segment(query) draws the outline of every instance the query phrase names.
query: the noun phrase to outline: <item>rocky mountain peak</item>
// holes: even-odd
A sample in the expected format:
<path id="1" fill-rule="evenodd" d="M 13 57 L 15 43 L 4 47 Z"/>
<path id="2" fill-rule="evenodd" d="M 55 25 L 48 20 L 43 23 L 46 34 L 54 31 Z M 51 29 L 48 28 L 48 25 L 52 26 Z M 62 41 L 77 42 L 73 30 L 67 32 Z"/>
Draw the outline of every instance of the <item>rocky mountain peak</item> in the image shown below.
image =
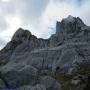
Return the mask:
<path id="1" fill-rule="evenodd" d="M 67 24 L 71 22 L 72 23 L 77 23 L 81 25 L 81 24 L 84 25 L 85 25 L 83 21 L 81 21 L 83 20 L 78 17 L 74 17 L 70 15 L 67 16 L 69 17 L 62 19 L 61 23 L 66 23 L 64 24 L 68 23 Z"/>
<path id="2" fill-rule="evenodd" d="M 21 41 L 24 40 L 29 39 L 32 34 L 31 33 L 29 30 L 25 30 L 21 28 L 19 28 L 15 33 L 12 38 L 12 42 L 13 40 L 17 41 Z"/>
<path id="3" fill-rule="evenodd" d="M 75 22 L 75 20 L 73 16 L 69 15 L 67 18 L 63 19 L 64 21 L 68 23 L 69 22 Z"/>
<path id="4" fill-rule="evenodd" d="M 0 79 L 4 82 L 6 86 L 11 88 L 11 89 L 16 86 L 17 90 L 84 90 L 82 86 L 81 88 L 82 85 L 86 85 L 87 80 L 84 80 L 89 76 L 90 78 L 90 27 L 85 25 L 82 20 L 78 17 L 73 17 L 70 15 L 66 18 L 64 18 L 61 22 L 57 22 L 56 27 L 56 34 L 52 35 L 49 39 L 35 38 L 37 37 L 33 35 L 27 30 L 23 30 L 25 29 L 20 28 L 16 31 L 11 40 L 0 52 L 0 75 Z M 0 80 L 0 85 L 1 85 L 1 81 Z M 2 85 L 0 88 L 0 90 L 1 90 Z M 80 75 L 77 74 L 82 74 Z"/>
<path id="5" fill-rule="evenodd" d="M 62 19 L 62 21 L 61 22 L 57 22 L 56 25 L 56 32 L 59 36 L 61 33 L 67 34 L 74 33 L 78 31 L 80 31 L 81 27 L 82 27 L 86 26 L 82 20 L 78 17 L 74 17 L 70 15 L 66 18 Z"/>

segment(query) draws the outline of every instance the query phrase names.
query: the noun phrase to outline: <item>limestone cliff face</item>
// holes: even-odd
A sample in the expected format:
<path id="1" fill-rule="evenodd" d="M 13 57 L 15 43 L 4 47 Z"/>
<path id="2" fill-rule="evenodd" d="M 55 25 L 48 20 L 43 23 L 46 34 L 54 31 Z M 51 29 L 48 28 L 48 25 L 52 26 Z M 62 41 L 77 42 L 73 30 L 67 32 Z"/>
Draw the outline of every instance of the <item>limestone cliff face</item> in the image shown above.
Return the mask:
<path id="1" fill-rule="evenodd" d="M 61 22 L 57 22 L 56 25 L 56 34 L 52 35 L 49 39 L 40 39 L 33 35 L 27 30 L 23 30 L 25 29 L 20 28 L 16 31 L 11 40 L 1 51 L 0 54 L 0 58 L 3 60 L 5 60 L 6 58 L 7 62 L 10 58 L 13 52 L 16 51 L 14 52 L 18 51 L 22 52 L 23 50 L 23 52 L 27 51 L 31 51 L 35 49 L 39 49 L 48 47 L 52 47 L 56 46 L 65 42 L 74 41 L 81 41 L 86 40 L 85 38 L 89 39 L 88 38 L 90 37 L 87 38 L 87 34 L 89 34 L 90 27 L 86 26 L 83 22 L 79 17 L 73 17 L 69 15 L 68 17 L 64 19 Z"/>
<path id="2" fill-rule="evenodd" d="M 10 42 L 0 51 L 0 61 L 2 61 L 3 60 L 8 62 L 10 60 L 11 56 L 14 52 L 24 52 L 29 51 L 30 53 L 30 51 L 35 49 L 38 48 L 36 49 L 47 47 L 50 45 L 49 42 L 49 40 L 45 39 L 47 40 L 41 39 L 39 39 L 35 36 L 31 34 L 32 33 L 27 30 L 25 30 L 21 28 L 19 28 L 15 33 L 12 38 Z"/>
<path id="3" fill-rule="evenodd" d="M 19 87 L 26 84 L 35 85 L 35 82 L 37 85 L 36 79 L 38 70 L 49 70 L 53 72 L 53 73 L 58 72 L 67 73 L 65 74 L 70 74 L 77 68 L 79 63 L 83 63 L 86 62 L 90 63 L 90 27 L 85 25 L 82 20 L 78 17 L 75 17 L 69 16 L 60 22 L 57 22 L 56 25 L 56 33 L 53 35 L 48 39 L 40 39 L 33 35 L 28 30 L 24 30 L 21 28 L 18 29 L 13 36 L 11 40 L 0 52 L 0 61 L 5 60 L 3 61 L 7 61 L 7 64 L 1 67 L 0 71 L 4 74 L 2 75 L 6 75 L 6 79 L 9 81 L 10 80 L 15 81 L 13 82 L 12 82 L 11 86 L 13 86 L 15 82 L 17 86 L 18 80 L 20 83 L 18 84 L 18 88 Z M 60 88 L 59 84 L 56 88 L 59 87 L 57 90 L 60 90 Z M 26 81 L 24 83 L 20 81 L 22 80 Z M 46 89 L 44 90 L 51 90 L 53 89 L 48 89 L 45 87 Z M 14 73 L 15 75 L 13 76 L 10 74 Z M 27 83 L 26 78 L 29 78 Z M 32 70 L 32 72 L 30 71 L 31 70 Z M 31 74 L 34 73 L 33 75 Z M 29 70 L 29 72 L 27 71 Z M 30 72 L 32 73 L 28 73 Z M 40 81 L 39 79 L 38 81 Z M 52 88 L 51 86 L 50 88 Z M 52 87 L 54 88 L 56 87 Z"/>

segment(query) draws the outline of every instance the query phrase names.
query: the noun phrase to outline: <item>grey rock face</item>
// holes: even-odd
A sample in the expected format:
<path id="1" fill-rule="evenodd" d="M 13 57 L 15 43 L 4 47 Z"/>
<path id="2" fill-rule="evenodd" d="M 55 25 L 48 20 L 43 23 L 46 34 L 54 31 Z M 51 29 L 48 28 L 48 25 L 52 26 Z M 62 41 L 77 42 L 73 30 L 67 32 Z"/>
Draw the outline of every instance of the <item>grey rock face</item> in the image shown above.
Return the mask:
<path id="1" fill-rule="evenodd" d="M 70 14 L 68 17 L 64 19 L 60 22 L 57 22 L 56 27 L 56 33 L 59 34 L 61 33 L 66 34 L 72 33 L 80 31 L 81 27 L 87 26 L 83 23 L 83 22 L 79 17 L 75 18 L 77 17 L 72 17 Z"/>
<path id="2" fill-rule="evenodd" d="M 49 76 L 43 76 L 45 77 L 40 77 L 40 79 L 39 84 L 38 84 L 34 86 L 29 86 L 31 85 L 21 87 L 17 90 L 61 90 L 61 85 L 55 80 Z"/>
<path id="3" fill-rule="evenodd" d="M 3 80 L 0 79 L 0 88 L 6 87 L 5 86 L 5 85 L 3 81 Z"/>
<path id="4" fill-rule="evenodd" d="M 16 90 L 46 90 L 46 88 L 42 85 L 38 84 L 35 86 L 29 86 L 31 85 L 21 87 L 18 89 Z"/>
<path id="5" fill-rule="evenodd" d="M 28 51 L 29 52 L 34 49 L 39 48 L 43 48 L 49 46 L 49 40 L 39 39 L 37 39 L 37 37 L 31 34 L 32 33 L 27 30 L 25 30 L 21 28 L 19 28 L 15 33 L 12 38 L 10 42 L 0 51 L 0 61 L 4 61 L 8 62 L 10 59 L 10 58 L 14 52 L 24 52 Z"/>
<path id="6" fill-rule="evenodd" d="M 4 60 L 7 61 L 9 60 L 12 54 L 17 47 L 18 46 L 24 42 L 24 41 L 29 40 L 30 36 L 31 38 L 31 33 L 29 31 L 25 30 L 24 30 L 21 28 L 19 28 L 15 33 L 13 36 L 11 41 L 1 50 L 0 55 L 0 61 Z"/>
<path id="7" fill-rule="evenodd" d="M 32 35 L 31 32 L 27 31 L 29 30 L 24 30 L 21 28 L 19 28 L 15 33 L 12 38 L 12 40 L 14 40 L 18 42 L 23 42 L 25 40 L 30 39 L 31 35 Z"/>
<path id="8" fill-rule="evenodd" d="M 90 58 L 89 56 L 90 56 L 89 52 L 90 53 L 89 45 L 90 46 L 87 42 L 82 42 L 80 43 L 70 43 L 68 44 L 67 42 L 67 44 L 56 47 L 51 48 L 47 49 L 39 50 L 32 51 L 30 55 L 26 60 L 28 63 L 29 64 L 39 69 L 47 69 L 51 70 L 56 71 L 56 68 L 59 67 L 59 71 L 61 71 L 65 70 L 66 73 L 68 73 L 76 67 L 78 63 L 85 61 L 87 62 Z"/>
<path id="9" fill-rule="evenodd" d="M 61 85 L 54 79 L 49 76 L 44 76 L 46 77 L 41 77 L 40 83 L 46 87 L 46 90 L 61 90 Z"/>
<path id="10" fill-rule="evenodd" d="M 29 65 L 19 64 L 14 64 L 10 67 L 11 64 L 9 64 L 5 66 L 2 68 L 2 74 L 4 78 L 5 76 L 5 80 L 8 82 L 10 88 L 11 86 L 12 88 L 15 87 L 20 87 L 20 86 L 29 84 L 32 85 L 36 83 L 36 78 L 37 80 L 36 76 L 37 78 L 37 69 Z"/>
<path id="11" fill-rule="evenodd" d="M 60 89 L 60 85 L 54 79 L 50 77 L 46 77 L 42 76 L 38 77 L 38 71 L 43 70 L 49 70 L 55 73 L 62 73 L 71 74 L 77 68 L 79 63 L 83 63 L 86 62 L 90 63 L 90 27 L 85 25 L 80 18 L 76 17 L 68 16 L 69 17 L 64 19 L 60 22 L 57 22 L 56 27 L 56 34 L 52 35 L 49 39 L 39 39 L 33 35 L 27 30 L 24 30 L 21 28 L 18 29 L 12 38 L 12 40 L 7 44 L 5 48 L 1 50 L 0 55 L 0 61 L 4 60 L 7 61 L 8 61 L 8 63 L 0 68 L 1 73 L 2 72 L 6 79 L 12 87 L 15 85 L 17 85 L 17 87 L 20 87 L 24 89 L 25 88 L 22 86 L 26 85 L 25 87 L 26 88 L 31 88 L 32 86 L 32 90 L 41 90 L 42 87 L 42 90 L 58 90 Z M 37 76 L 38 78 L 38 83 L 37 80 Z M 27 86 L 27 85 L 31 85 L 29 86 L 31 87 Z M 41 84 L 42 82 L 43 84 L 43 85 Z"/>
<path id="12" fill-rule="evenodd" d="M 56 29 L 57 39 L 58 37 L 59 41 L 68 40 L 66 39 L 76 37 L 76 35 L 77 35 L 83 31 L 80 29 L 86 26 L 83 22 L 79 17 L 72 17 L 70 14 L 68 17 L 64 19 L 60 22 L 57 22 L 56 25 Z"/>

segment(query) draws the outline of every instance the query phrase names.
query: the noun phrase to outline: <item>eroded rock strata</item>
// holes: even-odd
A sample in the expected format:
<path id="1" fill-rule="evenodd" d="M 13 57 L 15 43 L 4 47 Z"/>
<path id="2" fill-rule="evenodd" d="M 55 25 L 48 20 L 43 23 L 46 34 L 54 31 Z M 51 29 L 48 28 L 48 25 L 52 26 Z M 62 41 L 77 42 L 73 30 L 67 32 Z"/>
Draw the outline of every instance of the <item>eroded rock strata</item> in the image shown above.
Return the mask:
<path id="1" fill-rule="evenodd" d="M 36 36 L 32 35 L 30 31 L 20 28 L 16 31 L 11 40 L 0 52 L 0 71 L 3 76 L 7 82 L 10 88 L 16 87 L 19 90 L 84 90 L 85 87 L 86 89 L 87 84 L 86 84 L 88 80 L 86 79 L 89 77 L 90 73 L 90 65 L 89 67 L 90 61 L 90 27 L 84 24 L 84 22 L 78 17 L 73 17 L 69 15 L 68 17 L 63 19 L 61 22 L 57 22 L 56 25 L 56 33 L 52 35 L 49 39 L 45 39 L 37 38 Z M 72 78 L 78 75 L 79 74 L 85 77 L 81 82 L 81 83 L 77 85 L 77 87 L 74 86 L 76 85 L 72 85 L 71 81 L 74 79 Z M 68 88 L 64 88 L 68 86 L 66 85 L 70 86 Z"/>

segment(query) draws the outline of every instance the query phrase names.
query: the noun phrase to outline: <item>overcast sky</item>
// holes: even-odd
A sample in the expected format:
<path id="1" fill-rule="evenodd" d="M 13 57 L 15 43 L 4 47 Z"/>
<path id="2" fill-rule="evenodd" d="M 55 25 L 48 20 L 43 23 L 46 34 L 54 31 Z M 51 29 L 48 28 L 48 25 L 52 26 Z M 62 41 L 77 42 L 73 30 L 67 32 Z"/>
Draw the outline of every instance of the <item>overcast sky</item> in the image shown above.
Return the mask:
<path id="1" fill-rule="evenodd" d="M 90 25 L 90 0 L 0 0 L 0 48 L 4 47 L 5 44 L 9 41 L 16 30 L 21 27 L 25 29 L 29 29 L 32 33 L 38 37 L 47 38 L 53 33 L 55 33 L 55 27 L 56 21 L 61 21 L 62 18 L 66 18 L 68 15 L 77 16 L 81 18 L 85 23 L 85 24 Z"/>

